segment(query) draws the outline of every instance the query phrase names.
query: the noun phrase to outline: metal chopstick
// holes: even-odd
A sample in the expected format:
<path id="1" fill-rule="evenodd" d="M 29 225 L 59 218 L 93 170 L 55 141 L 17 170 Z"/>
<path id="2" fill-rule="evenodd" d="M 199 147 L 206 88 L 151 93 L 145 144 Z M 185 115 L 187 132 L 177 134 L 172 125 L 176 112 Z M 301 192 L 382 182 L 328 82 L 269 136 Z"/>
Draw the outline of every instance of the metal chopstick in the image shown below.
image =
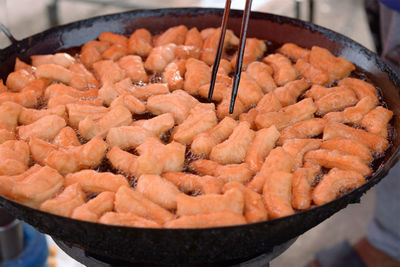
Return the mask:
<path id="1" fill-rule="evenodd" d="M 244 10 L 241 27 L 241 31 L 239 44 L 239 48 L 235 67 L 234 81 L 233 82 L 231 98 L 229 112 L 231 114 L 233 113 L 235 101 L 237 96 L 239 83 L 240 81 L 242 65 L 246 39 L 248 24 L 249 19 L 251 11 L 252 0 L 246 0 L 245 10 Z"/>
<path id="2" fill-rule="evenodd" d="M 225 39 L 226 28 L 230 10 L 231 2 L 231 0 L 226 0 L 226 3 L 222 21 L 219 39 L 216 56 L 212 70 L 210 85 L 208 96 L 208 101 L 212 102 L 212 97 L 214 89 L 217 73 L 219 67 L 220 61 L 222 55 L 224 39 Z"/>

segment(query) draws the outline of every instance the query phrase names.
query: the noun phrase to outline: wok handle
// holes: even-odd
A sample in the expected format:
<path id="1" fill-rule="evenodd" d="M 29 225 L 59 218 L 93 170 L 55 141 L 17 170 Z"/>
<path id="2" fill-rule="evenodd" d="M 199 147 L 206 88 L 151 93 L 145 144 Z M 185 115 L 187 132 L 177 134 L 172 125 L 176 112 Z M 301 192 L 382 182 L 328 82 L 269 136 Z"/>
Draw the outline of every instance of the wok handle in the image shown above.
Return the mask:
<path id="1" fill-rule="evenodd" d="M 16 44 L 18 41 L 18 40 L 14 38 L 14 37 L 8 29 L 4 24 L 0 23 L 0 31 L 2 31 L 6 36 L 12 44 Z"/>

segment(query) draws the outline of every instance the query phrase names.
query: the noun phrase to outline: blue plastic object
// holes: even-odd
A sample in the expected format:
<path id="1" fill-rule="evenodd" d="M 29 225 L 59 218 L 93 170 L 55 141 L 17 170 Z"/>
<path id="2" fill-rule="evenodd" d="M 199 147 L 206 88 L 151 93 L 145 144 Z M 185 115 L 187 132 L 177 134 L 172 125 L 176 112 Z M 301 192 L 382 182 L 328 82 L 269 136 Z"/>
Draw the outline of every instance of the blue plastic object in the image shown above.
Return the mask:
<path id="1" fill-rule="evenodd" d="M 397 11 L 400 12 L 400 0 L 378 0 L 388 7 Z"/>
<path id="2" fill-rule="evenodd" d="M 49 252 L 48 249 L 47 242 L 44 235 L 40 233 L 33 228 L 29 225 L 23 222 L 24 244 L 24 252 L 17 258 L 13 260 L 5 262 L 0 265 L 2 267 L 47 267 L 47 260 Z"/>

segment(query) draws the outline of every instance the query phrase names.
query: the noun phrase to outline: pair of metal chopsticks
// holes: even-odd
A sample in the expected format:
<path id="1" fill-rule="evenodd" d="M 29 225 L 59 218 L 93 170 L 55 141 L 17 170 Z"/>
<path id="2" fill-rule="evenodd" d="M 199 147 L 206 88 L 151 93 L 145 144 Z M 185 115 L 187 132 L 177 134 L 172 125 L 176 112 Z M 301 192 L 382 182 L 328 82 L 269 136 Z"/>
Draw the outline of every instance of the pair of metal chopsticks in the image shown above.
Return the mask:
<path id="1" fill-rule="evenodd" d="M 240 37 L 238 54 L 236 61 L 234 78 L 233 82 L 229 112 L 231 114 L 233 113 L 235 101 L 237 96 L 241 73 L 243 57 L 245 48 L 245 44 L 249 19 L 251 11 L 252 0 L 246 0 L 246 2 L 242 20 Z M 219 67 L 220 61 L 222 55 L 227 23 L 231 4 L 231 0 L 226 0 L 226 3 L 222 21 L 221 28 L 217 50 L 217 52 L 212 71 L 208 100 L 211 101 L 214 89 L 217 73 Z"/>

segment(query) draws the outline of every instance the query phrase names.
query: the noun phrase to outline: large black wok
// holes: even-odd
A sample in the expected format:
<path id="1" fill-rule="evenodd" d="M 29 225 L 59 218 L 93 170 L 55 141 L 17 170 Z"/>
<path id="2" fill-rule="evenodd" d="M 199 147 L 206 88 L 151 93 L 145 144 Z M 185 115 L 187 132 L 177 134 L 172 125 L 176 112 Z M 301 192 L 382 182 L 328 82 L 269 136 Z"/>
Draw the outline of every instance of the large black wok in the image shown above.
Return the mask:
<path id="1" fill-rule="evenodd" d="M 283 243 L 296 237 L 315 226 L 351 203 L 359 202 L 361 195 L 381 180 L 395 163 L 399 154 L 400 137 L 394 136 L 392 144 L 373 176 L 365 185 L 325 205 L 287 217 L 263 222 L 239 226 L 202 229 L 147 229 L 111 226 L 75 220 L 54 215 L 29 208 L 0 196 L 0 205 L 16 216 L 32 225 L 42 232 L 98 255 L 135 262 L 158 263 L 213 263 L 249 259 L 269 250 L 274 246 Z M 95 38 L 103 31 L 110 31 L 123 34 L 131 34 L 136 28 L 144 27 L 155 33 L 161 32 L 172 26 L 183 24 L 201 29 L 220 25 L 223 10 L 216 9 L 186 8 L 179 9 L 141 10 L 89 19 L 54 28 L 17 42 L 0 51 L 0 77 L 5 78 L 8 73 L 12 71 L 16 56 L 28 62 L 30 56 L 36 54 L 52 53 L 80 45 Z M 293 42 L 301 46 L 309 48 L 314 45 L 325 47 L 338 56 L 344 56 L 364 71 L 369 79 L 382 90 L 383 99 L 394 113 L 393 125 L 396 131 L 400 133 L 400 113 L 399 78 L 377 55 L 355 42 L 339 34 L 313 24 L 285 17 L 255 12 L 251 16 L 247 37 L 256 37 L 278 43 Z M 239 34 L 242 11 L 231 11 L 228 27 Z"/>

